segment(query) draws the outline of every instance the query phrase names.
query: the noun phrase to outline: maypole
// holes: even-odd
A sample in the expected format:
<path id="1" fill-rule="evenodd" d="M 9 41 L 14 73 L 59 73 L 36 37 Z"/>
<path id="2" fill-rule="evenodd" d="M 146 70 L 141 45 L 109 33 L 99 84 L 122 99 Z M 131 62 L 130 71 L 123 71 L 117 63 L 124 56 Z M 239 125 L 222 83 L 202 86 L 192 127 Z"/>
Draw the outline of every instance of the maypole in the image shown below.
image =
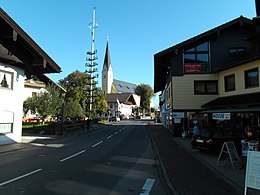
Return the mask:
<path id="1" fill-rule="evenodd" d="M 86 65 L 87 69 L 85 72 L 88 74 L 89 82 L 88 80 L 89 90 L 87 90 L 89 95 L 89 110 L 91 113 L 93 106 L 93 104 L 95 96 L 94 92 L 97 90 L 96 85 L 97 85 L 97 81 L 94 80 L 99 77 L 98 76 L 96 73 L 98 70 L 94 67 L 98 65 L 95 61 L 98 59 L 96 55 L 97 54 L 97 50 L 95 50 L 95 28 L 99 27 L 95 21 L 95 17 L 96 11 L 94 6 L 94 8 L 92 18 L 92 23 L 88 24 L 91 29 L 91 51 L 86 53 L 90 57 L 87 57 L 87 61 Z"/>

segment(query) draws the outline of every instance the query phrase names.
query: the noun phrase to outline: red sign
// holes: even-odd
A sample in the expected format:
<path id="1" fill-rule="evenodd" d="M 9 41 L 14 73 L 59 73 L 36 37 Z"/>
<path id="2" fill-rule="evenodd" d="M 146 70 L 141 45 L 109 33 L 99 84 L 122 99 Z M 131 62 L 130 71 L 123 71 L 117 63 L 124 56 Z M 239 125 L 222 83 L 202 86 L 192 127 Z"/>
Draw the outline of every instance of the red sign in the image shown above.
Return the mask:
<path id="1" fill-rule="evenodd" d="M 187 73 L 201 73 L 201 64 L 185 64 L 184 69 L 186 74 Z"/>

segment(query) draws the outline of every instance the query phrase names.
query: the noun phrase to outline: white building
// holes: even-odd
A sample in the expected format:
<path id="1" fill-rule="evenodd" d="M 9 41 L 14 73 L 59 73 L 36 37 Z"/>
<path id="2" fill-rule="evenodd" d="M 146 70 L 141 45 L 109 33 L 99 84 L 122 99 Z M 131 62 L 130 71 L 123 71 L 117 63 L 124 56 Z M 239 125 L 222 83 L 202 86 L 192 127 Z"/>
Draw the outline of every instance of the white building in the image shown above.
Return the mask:
<path id="1" fill-rule="evenodd" d="M 26 32 L 22 30 L 20 26 L 5 12 L 0 7 L 0 26 L 1 30 L 0 41 L 0 95 L 1 99 L 0 104 L 0 145 L 21 141 L 22 129 L 23 105 L 25 90 L 24 84 L 25 82 L 25 77 L 29 78 L 33 75 L 34 76 L 42 77 L 46 73 L 57 73 L 61 72 L 61 68 L 48 56 Z"/>

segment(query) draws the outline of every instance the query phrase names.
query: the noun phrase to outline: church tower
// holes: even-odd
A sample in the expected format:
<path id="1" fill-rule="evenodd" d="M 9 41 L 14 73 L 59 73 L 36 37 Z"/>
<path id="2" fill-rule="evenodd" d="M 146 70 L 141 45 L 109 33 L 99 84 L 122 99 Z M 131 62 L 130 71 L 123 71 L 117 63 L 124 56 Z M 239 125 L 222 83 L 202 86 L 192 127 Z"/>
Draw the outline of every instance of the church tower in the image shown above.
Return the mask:
<path id="1" fill-rule="evenodd" d="M 108 94 L 110 94 L 112 89 L 113 79 L 113 74 L 112 67 L 111 63 L 109 50 L 108 45 L 108 38 L 107 40 L 106 49 L 104 61 L 102 72 L 102 89 L 103 93 Z"/>

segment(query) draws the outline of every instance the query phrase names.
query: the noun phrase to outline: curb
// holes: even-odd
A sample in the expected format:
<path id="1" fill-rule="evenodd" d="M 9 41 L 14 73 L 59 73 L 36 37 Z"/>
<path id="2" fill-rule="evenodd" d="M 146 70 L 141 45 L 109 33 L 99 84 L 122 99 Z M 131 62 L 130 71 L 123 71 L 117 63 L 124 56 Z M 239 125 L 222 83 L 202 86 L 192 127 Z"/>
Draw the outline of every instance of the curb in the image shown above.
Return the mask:
<path id="1" fill-rule="evenodd" d="M 161 169 L 163 173 L 163 176 L 169 189 L 173 195 L 179 195 L 179 194 L 174 186 L 171 181 L 167 173 L 166 168 L 162 160 L 161 159 L 160 155 L 157 148 L 153 138 L 151 134 L 150 133 L 150 127 L 148 123 L 147 127 L 148 125 L 148 133 L 151 141 L 152 147 L 154 150 L 155 155 L 159 162 Z"/>

